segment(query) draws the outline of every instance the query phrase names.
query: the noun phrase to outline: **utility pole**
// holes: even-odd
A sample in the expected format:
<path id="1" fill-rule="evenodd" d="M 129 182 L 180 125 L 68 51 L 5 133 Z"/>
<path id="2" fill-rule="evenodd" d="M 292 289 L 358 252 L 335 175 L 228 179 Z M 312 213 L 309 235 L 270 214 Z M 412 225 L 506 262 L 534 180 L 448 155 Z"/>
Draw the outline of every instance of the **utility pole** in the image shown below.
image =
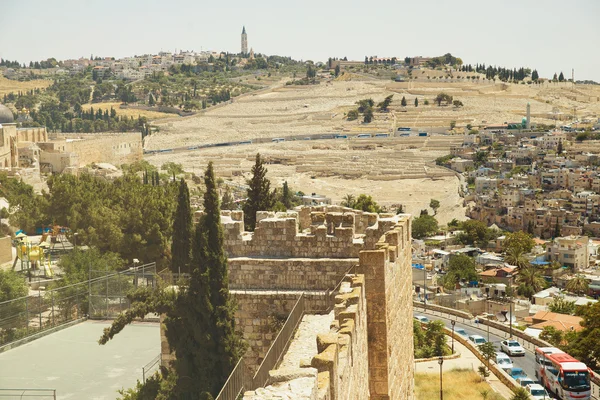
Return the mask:
<path id="1" fill-rule="evenodd" d="M 426 270 L 425 265 L 423 265 L 424 277 L 423 284 L 424 292 L 423 290 L 424 298 L 424 310 L 426 310 L 426 300 L 427 302 L 426 295 Z"/>

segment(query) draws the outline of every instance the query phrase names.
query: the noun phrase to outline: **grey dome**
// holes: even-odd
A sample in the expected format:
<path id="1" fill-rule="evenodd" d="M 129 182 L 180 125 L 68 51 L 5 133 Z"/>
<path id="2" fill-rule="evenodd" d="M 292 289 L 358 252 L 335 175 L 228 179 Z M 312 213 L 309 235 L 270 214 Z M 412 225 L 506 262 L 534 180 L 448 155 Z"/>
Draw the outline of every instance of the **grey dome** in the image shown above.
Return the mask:
<path id="1" fill-rule="evenodd" d="M 5 124 L 14 123 L 14 117 L 12 111 L 4 105 L 0 104 L 0 124 Z"/>

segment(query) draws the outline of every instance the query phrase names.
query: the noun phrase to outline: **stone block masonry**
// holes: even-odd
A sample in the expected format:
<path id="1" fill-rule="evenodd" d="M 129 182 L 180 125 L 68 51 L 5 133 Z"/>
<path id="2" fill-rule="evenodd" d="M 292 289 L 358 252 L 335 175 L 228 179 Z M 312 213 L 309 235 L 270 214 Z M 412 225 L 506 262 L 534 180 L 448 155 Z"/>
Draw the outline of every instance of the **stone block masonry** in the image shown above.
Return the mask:
<path id="1" fill-rule="evenodd" d="M 244 400 L 274 399 L 321 400 L 361 400 L 369 398 L 368 375 L 368 359 L 364 356 L 367 352 L 367 316 L 363 275 L 347 276 L 335 300 L 334 320 L 331 324 L 328 333 L 318 334 L 313 339 L 316 343 L 316 353 L 309 359 L 298 359 L 306 353 L 302 347 L 290 346 L 291 353 L 286 354 L 287 359 L 296 359 L 296 366 L 287 365 L 270 372 L 269 386 L 244 393 Z M 293 348 L 298 349 L 298 354 L 293 354 Z"/>
<path id="2" fill-rule="evenodd" d="M 238 257 L 228 259 L 230 289 L 268 289 L 277 288 L 277 290 L 326 290 L 335 288 L 349 270 L 358 264 L 358 258 L 340 259 L 324 258 L 320 259 L 306 258 L 287 258 Z"/>
<path id="3" fill-rule="evenodd" d="M 411 275 L 410 218 L 405 217 L 394 226 L 392 230 L 386 232 L 376 244 L 374 250 L 361 251 L 358 271 L 365 274 L 369 346 L 368 350 L 370 399 L 375 400 L 413 399 L 414 385 L 413 377 L 414 373 L 413 364 L 414 355 L 412 333 L 412 305 L 411 294 L 412 290 Z"/>

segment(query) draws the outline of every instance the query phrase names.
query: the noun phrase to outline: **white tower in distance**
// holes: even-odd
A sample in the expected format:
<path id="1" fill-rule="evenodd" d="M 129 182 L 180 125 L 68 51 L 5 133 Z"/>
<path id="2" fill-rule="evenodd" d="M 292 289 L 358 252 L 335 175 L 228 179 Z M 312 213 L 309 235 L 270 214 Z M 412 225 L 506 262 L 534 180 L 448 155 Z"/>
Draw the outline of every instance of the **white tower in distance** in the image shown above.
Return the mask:
<path id="1" fill-rule="evenodd" d="M 248 49 L 247 34 L 244 25 L 241 35 L 241 51 L 242 55 L 244 55 L 248 54 Z"/>

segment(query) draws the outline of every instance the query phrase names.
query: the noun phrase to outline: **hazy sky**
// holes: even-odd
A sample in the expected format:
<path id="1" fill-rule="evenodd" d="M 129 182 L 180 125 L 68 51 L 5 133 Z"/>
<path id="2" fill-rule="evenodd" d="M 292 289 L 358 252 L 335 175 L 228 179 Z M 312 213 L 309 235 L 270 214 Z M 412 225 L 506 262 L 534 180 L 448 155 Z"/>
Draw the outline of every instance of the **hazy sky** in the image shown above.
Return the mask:
<path id="1" fill-rule="evenodd" d="M 209 49 L 239 52 L 241 27 L 246 26 L 249 44 L 256 52 L 289 56 L 298 59 L 326 60 L 329 56 L 363 60 L 365 55 L 392 56 L 436 56 L 449 52 L 462 58 L 465 63 L 482 63 L 516 67 L 524 66 L 538 69 L 540 76 L 551 77 L 553 73 L 563 71 L 569 78 L 574 67 L 576 79 L 593 79 L 600 82 L 600 0 L 505 0 L 501 1 L 441 0 L 318 1 L 262 0 L 257 1 L 115 0 L 0 0 L 0 57 L 25 62 L 53 57 L 61 59 L 95 56 L 124 56 L 164 51 Z"/>

